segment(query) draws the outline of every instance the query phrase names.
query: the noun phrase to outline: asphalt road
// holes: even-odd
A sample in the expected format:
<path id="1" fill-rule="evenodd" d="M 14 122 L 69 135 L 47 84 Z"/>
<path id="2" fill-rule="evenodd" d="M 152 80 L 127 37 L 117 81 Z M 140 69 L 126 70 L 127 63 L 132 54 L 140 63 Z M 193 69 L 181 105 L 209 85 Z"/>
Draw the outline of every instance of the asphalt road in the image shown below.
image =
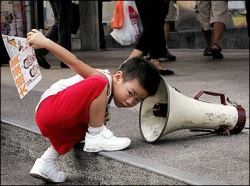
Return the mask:
<path id="1" fill-rule="evenodd" d="M 126 153 L 149 161 L 156 162 L 199 175 L 208 178 L 232 185 L 249 185 L 249 50 L 223 50 L 224 59 L 220 60 L 214 60 L 210 57 L 203 57 L 203 49 L 176 49 L 170 51 L 177 56 L 177 61 L 163 63 L 168 68 L 175 71 L 175 75 L 164 77 L 167 83 L 175 87 L 184 95 L 193 98 L 199 91 L 203 90 L 226 94 L 231 100 L 235 101 L 243 107 L 246 111 L 246 128 L 240 134 L 228 136 L 201 132 L 194 133 L 187 129 L 173 132 L 164 136 L 156 144 L 148 144 L 143 141 L 139 130 L 138 115 L 140 108 L 139 106 L 129 109 L 118 109 L 111 102 L 111 120 L 108 124 L 109 128 L 118 136 L 125 135 L 133 140 L 130 148 L 125 151 Z M 41 69 L 43 79 L 21 101 L 18 95 L 8 66 L 1 67 L 1 116 L 17 119 L 35 125 L 34 117 L 30 117 L 42 93 L 46 89 L 54 82 L 62 78 L 70 77 L 75 74 L 71 69 L 61 69 L 59 61 L 49 53 L 48 59 L 53 67 L 49 70 Z M 1 184 L 5 185 L 20 184 L 39 185 L 44 183 L 39 180 L 31 179 L 28 173 L 33 164 L 33 160 L 21 153 L 14 146 L 2 148 L 1 157 Z M 76 51 L 75 55 L 90 65 L 96 68 L 108 69 L 113 73 L 130 53 L 132 49 L 108 49 L 104 51 L 88 51 L 84 52 Z M 203 99 L 217 103 L 219 99 L 214 99 L 208 96 Z M 72 181 L 66 184 L 77 184 Z M 182 115 L 177 112 L 176 115 Z"/>

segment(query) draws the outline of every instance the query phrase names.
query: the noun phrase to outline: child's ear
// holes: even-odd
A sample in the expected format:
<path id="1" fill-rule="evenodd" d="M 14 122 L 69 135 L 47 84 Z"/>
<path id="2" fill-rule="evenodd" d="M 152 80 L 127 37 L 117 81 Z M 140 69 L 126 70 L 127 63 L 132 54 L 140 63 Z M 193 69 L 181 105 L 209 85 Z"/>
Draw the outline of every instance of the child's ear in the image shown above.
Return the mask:
<path id="1" fill-rule="evenodd" d="M 116 83 L 120 81 L 121 79 L 122 81 L 123 76 L 123 72 L 121 71 L 117 71 L 113 76 L 113 81 Z"/>

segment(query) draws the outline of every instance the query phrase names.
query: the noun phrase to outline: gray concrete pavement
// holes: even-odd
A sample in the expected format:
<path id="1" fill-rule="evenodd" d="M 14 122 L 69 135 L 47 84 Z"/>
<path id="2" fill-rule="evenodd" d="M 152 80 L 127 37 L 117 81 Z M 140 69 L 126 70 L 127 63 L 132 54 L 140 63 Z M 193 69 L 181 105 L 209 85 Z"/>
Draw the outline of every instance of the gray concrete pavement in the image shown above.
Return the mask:
<path id="1" fill-rule="evenodd" d="M 126 136 L 132 139 L 132 143 L 130 147 L 119 154 L 102 152 L 101 155 L 118 160 L 161 175 L 182 181 L 187 184 L 199 184 L 200 179 L 209 184 L 249 185 L 249 62 L 249 50 L 224 49 L 223 52 L 225 58 L 221 60 L 214 60 L 210 57 L 203 57 L 203 49 L 174 49 L 170 52 L 177 56 L 177 61 L 163 63 L 168 68 L 175 71 L 175 75 L 164 77 L 167 83 L 175 87 L 184 95 L 189 97 L 193 97 L 201 90 L 222 93 L 229 97 L 231 101 L 235 101 L 245 109 L 247 114 L 246 127 L 240 134 L 229 136 L 203 132 L 192 132 L 186 129 L 170 133 L 164 136 L 157 142 L 153 144 L 146 144 L 142 139 L 139 128 L 139 105 L 130 109 L 118 109 L 111 102 L 111 120 L 107 126 L 118 136 Z M 33 116 L 35 107 L 41 95 L 51 84 L 60 79 L 69 77 L 75 74 L 71 69 L 61 69 L 59 61 L 53 56 L 50 53 L 47 58 L 52 67 L 49 71 L 41 68 L 42 80 L 22 100 L 20 99 L 8 66 L 1 66 L 1 117 L 13 124 L 32 130 L 37 130 Z M 74 53 L 82 60 L 95 68 L 107 68 L 113 73 L 130 53 L 133 49 L 127 48 L 125 49 L 109 49 L 102 51 L 75 51 Z M 1 153 L 1 159 L 2 163 L 1 168 L 2 171 L 1 182 L 6 184 L 21 183 L 13 181 L 19 178 L 19 180 L 25 180 L 22 176 L 28 175 L 22 172 L 22 165 L 27 171 L 32 165 L 29 158 L 27 163 L 19 164 L 15 164 L 17 172 L 13 175 L 10 170 L 11 159 L 4 160 L 8 157 L 6 153 Z M 208 100 L 219 104 L 219 100 L 215 100 L 208 97 Z M 31 181 L 30 184 L 41 184 L 41 182 L 35 182 Z M 23 161 L 17 152 L 15 155 L 19 157 Z M 150 168 L 149 163 L 154 164 Z M 7 152 L 6 148 L 1 149 Z M 20 173 L 18 177 L 16 173 Z M 124 185 L 129 183 L 124 182 Z"/>

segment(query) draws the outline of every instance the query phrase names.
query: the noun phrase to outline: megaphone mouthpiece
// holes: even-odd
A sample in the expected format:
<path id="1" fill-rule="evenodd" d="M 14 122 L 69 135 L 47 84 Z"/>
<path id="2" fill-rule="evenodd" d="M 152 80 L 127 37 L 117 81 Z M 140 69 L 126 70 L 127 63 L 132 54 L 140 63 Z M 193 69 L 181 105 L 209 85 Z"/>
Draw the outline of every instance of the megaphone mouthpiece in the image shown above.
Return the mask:
<path id="1" fill-rule="evenodd" d="M 165 103 L 156 103 L 153 107 L 153 112 L 154 116 L 159 117 L 163 117 L 164 119 L 167 115 L 167 111 L 168 107 L 167 109 L 168 105 Z"/>

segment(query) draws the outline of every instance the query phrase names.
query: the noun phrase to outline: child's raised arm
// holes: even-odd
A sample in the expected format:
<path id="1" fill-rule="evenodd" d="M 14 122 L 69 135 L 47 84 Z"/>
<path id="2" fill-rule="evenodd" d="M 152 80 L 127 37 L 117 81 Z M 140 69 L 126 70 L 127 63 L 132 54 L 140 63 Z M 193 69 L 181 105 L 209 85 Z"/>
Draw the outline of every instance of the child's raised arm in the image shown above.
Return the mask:
<path id="1" fill-rule="evenodd" d="M 55 55 L 56 57 L 67 65 L 73 70 L 84 78 L 95 75 L 100 75 L 104 77 L 106 77 L 104 75 L 95 69 L 86 64 L 80 60 L 73 54 L 61 46 L 56 43 L 45 37 L 42 33 L 35 29 L 32 29 L 27 35 L 27 43 L 35 48 L 45 48 Z"/>

